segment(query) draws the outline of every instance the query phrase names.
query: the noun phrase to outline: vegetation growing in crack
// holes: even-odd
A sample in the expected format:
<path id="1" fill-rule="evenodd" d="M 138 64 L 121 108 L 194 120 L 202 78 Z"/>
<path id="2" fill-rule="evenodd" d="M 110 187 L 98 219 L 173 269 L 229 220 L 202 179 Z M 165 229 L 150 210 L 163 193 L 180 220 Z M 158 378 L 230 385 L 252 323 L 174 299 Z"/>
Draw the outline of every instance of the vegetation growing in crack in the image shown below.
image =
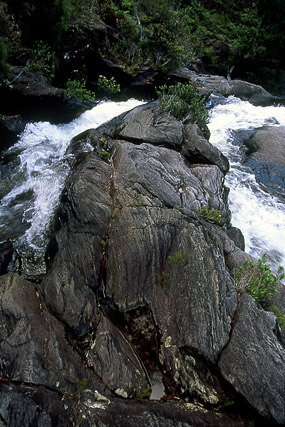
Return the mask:
<path id="1" fill-rule="evenodd" d="M 276 292 L 279 281 L 285 278 L 284 267 L 280 266 L 277 275 L 270 271 L 270 267 L 268 261 L 267 254 L 264 254 L 256 263 L 251 260 L 246 260 L 240 268 L 234 270 L 235 285 L 238 292 L 248 292 L 255 300 L 264 305 L 266 298 L 273 296 Z"/>
<path id="2" fill-rule="evenodd" d="M 168 263 L 171 264 L 188 264 L 189 254 L 181 252 L 177 252 L 174 256 L 168 256 Z"/>
<path id="3" fill-rule="evenodd" d="M 156 275 L 159 280 L 160 284 L 162 288 L 168 283 L 169 279 L 169 274 L 168 274 L 164 271 L 161 272 L 163 273 Z"/>
<path id="4" fill-rule="evenodd" d="M 275 314 L 280 328 L 285 328 L 285 314 L 282 313 L 282 312 L 277 306 L 273 305 L 266 310 Z"/>
<path id="5" fill-rule="evenodd" d="M 199 214 L 207 221 L 219 225 L 222 223 L 223 219 L 221 215 L 221 211 L 219 210 L 210 210 L 203 206 L 198 213 Z"/>
<path id="6" fill-rule="evenodd" d="M 136 398 L 140 400 L 149 399 L 150 396 L 152 391 L 152 387 L 150 386 L 147 387 L 143 389 L 141 388 L 142 384 L 141 381 L 136 387 Z"/>
<path id="7" fill-rule="evenodd" d="M 198 93 L 195 83 L 189 82 L 184 84 L 178 83 L 175 85 L 164 85 L 157 88 L 157 93 L 160 103 L 160 110 L 168 112 L 176 118 L 184 122 L 189 119 L 192 123 L 196 123 L 205 135 L 210 136 L 207 124 L 209 121 L 209 117 L 206 105 L 206 99 Z"/>
<path id="8" fill-rule="evenodd" d="M 111 154 L 109 152 L 105 151 L 101 151 L 98 153 L 101 158 L 108 164 L 110 164 L 110 160 Z"/>

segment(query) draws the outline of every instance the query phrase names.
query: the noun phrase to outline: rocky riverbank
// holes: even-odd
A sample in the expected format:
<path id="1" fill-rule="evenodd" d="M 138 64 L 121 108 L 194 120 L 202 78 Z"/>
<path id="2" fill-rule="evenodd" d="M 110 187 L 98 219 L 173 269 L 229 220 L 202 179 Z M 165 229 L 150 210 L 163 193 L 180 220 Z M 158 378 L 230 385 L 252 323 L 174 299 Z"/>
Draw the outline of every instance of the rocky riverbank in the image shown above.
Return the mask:
<path id="1" fill-rule="evenodd" d="M 54 230 L 46 255 L 45 263 L 48 271 L 44 277 L 33 276 L 26 268 L 26 259 L 20 259 L 15 272 L 2 275 L 0 279 L 0 373 L 0 423 L 11 427 L 20 425 L 103 426 L 180 426 L 252 426 L 284 423 L 284 371 L 285 361 L 284 338 L 273 313 L 267 312 L 248 294 L 237 295 L 231 271 L 249 256 L 241 250 L 239 231 L 229 229 L 230 219 L 224 177 L 228 170 L 228 160 L 206 140 L 196 125 L 182 123 L 158 110 L 156 101 L 126 113 L 107 124 L 79 135 L 72 141 L 73 153 L 72 170 L 66 184 L 54 222 Z M 79 147 L 87 141 L 95 148 L 91 153 L 81 153 Z M 280 288 L 277 299 L 284 300 L 284 288 Z M 157 386 L 161 392 L 159 398 L 151 393 Z M 146 399 L 150 397 L 162 400 L 154 402 Z"/>

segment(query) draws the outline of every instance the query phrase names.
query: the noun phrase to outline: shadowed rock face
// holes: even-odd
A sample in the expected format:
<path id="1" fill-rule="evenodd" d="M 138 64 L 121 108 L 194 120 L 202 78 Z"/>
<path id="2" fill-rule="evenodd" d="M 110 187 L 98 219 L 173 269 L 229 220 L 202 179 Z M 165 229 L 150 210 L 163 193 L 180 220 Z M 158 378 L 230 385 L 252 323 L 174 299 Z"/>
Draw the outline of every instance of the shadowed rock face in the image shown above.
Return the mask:
<path id="1" fill-rule="evenodd" d="M 227 204 L 227 192 L 223 184 L 226 162 L 218 152 L 210 147 L 196 128 L 185 127 L 157 111 L 154 104 L 122 116 L 119 120 L 78 137 L 75 144 L 86 137 L 94 147 L 94 152 L 76 158 L 57 213 L 57 227 L 47 252 L 48 273 L 37 287 L 14 274 L 3 276 L 0 285 L 1 318 L 0 373 L 5 380 L 0 386 L 0 391 L 5 397 L 0 403 L 0 421 L 16 427 L 16 408 L 10 403 L 17 396 L 20 414 L 25 405 L 29 408 L 26 425 L 53 425 L 57 415 L 61 417 L 62 425 L 101 425 L 184 426 L 253 425 L 250 419 L 215 413 L 184 401 L 197 402 L 210 408 L 222 406 L 229 398 L 240 402 L 240 393 L 261 416 L 282 423 L 283 415 L 278 409 L 282 400 L 281 380 L 275 385 L 285 352 L 274 332 L 275 317 L 262 311 L 250 297 L 242 297 L 240 304 L 229 272 L 234 264 L 233 258 L 243 259 L 247 257 L 228 236 L 223 226 L 229 222 L 230 213 Z M 161 402 L 137 402 L 157 380 L 164 383 L 165 400 L 180 399 L 180 404 Z M 253 368 L 254 358 L 246 358 L 242 352 L 260 342 L 259 361 Z M 201 212 L 202 208 L 220 211 L 219 225 L 209 216 L 207 222 Z M 41 418 L 34 418 L 32 410 L 41 397 Z M 111 153 L 110 162 L 103 161 L 102 150 Z M 198 136 L 195 147 L 189 143 L 189 134 Z M 151 135 L 154 118 L 158 126 Z M 268 371 L 266 377 L 261 376 L 265 365 Z M 245 371 L 240 379 L 241 362 Z M 233 356 L 238 350 L 241 354 L 239 358 Z M 262 394 L 254 389 L 262 386 Z M 32 391 L 27 396 L 26 386 Z M 269 338 L 265 340 L 262 329 Z M 247 324 L 252 329 L 247 333 Z"/>
<path id="2" fill-rule="evenodd" d="M 56 123 L 69 122 L 77 115 L 85 111 L 89 107 L 79 102 L 67 97 L 64 90 L 51 85 L 48 79 L 42 75 L 29 71 L 25 67 L 15 66 L 11 66 L 10 71 L 11 79 L 9 83 L 0 85 L 0 94 L 2 106 L 1 112 L 6 115 L 21 115 L 23 120 L 47 120 Z M 14 119 L 14 124 L 10 119 L 7 123 L 6 129 L 0 128 L 0 135 L 5 137 L 9 130 L 9 136 L 15 137 L 15 124 L 18 128 L 20 124 L 18 118 L 18 124 Z"/>

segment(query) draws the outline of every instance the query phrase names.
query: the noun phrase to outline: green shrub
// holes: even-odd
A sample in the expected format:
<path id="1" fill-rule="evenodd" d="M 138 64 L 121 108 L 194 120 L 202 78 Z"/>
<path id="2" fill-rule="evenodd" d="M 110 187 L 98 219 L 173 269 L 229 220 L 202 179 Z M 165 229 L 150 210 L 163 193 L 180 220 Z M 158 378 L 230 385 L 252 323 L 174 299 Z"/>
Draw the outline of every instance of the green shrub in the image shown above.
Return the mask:
<path id="1" fill-rule="evenodd" d="M 95 100 L 95 96 L 91 91 L 86 88 L 86 80 L 84 79 L 76 79 L 74 80 L 68 79 L 66 86 L 67 96 L 78 99 L 79 101 L 83 102 L 87 101 L 94 102 Z"/>
<path id="2" fill-rule="evenodd" d="M 266 298 L 271 297 L 276 292 L 279 281 L 285 277 L 284 268 L 280 265 L 277 275 L 276 275 L 270 271 L 270 267 L 268 263 L 267 254 L 265 254 L 256 263 L 251 260 L 246 260 L 240 268 L 234 270 L 235 285 L 238 292 L 246 291 L 257 301 L 263 304 Z"/>
<path id="3" fill-rule="evenodd" d="M 197 212 L 205 219 L 205 220 L 219 225 L 220 224 L 221 224 L 223 220 L 220 210 L 210 210 L 205 207 L 202 207 L 200 211 Z"/>
<path id="4" fill-rule="evenodd" d="M 280 309 L 276 306 L 271 306 L 266 310 L 272 312 L 273 312 L 276 316 L 278 323 L 280 327 L 281 328 L 285 328 L 285 314 L 282 313 Z"/>
<path id="5" fill-rule="evenodd" d="M 116 78 L 112 77 L 109 79 L 102 75 L 101 74 L 98 78 L 98 89 L 102 91 L 106 96 L 110 96 L 116 94 L 120 92 L 120 84 L 117 84 L 115 79 Z"/>
<path id="6" fill-rule="evenodd" d="M 150 386 L 142 390 L 137 391 L 136 394 L 136 398 L 140 400 L 149 399 L 150 396 L 152 391 L 152 387 Z"/>
<path id="7" fill-rule="evenodd" d="M 111 155 L 109 152 L 103 151 L 101 151 L 98 153 L 101 158 L 108 164 L 110 163 L 110 159 Z"/>
<path id="8" fill-rule="evenodd" d="M 187 263 L 189 258 L 189 254 L 185 253 L 179 253 L 181 252 L 177 253 L 176 252 L 175 256 L 168 256 L 168 262 L 171 264 L 185 264 Z"/>
<path id="9" fill-rule="evenodd" d="M 184 121 L 190 118 L 193 123 L 197 123 L 203 132 L 209 132 L 207 126 L 209 119 L 205 97 L 199 95 L 196 86 L 191 82 L 183 84 L 178 82 L 176 85 L 164 85 L 157 88 L 157 92 L 160 103 L 160 110 L 168 112 L 179 120 Z"/>
<path id="10" fill-rule="evenodd" d="M 31 61 L 27 64 L 27 68 L 32 71 L 42 74 L 50 79 L 54 79 L 53 66 L 53 54 L 50 47 L 41 40 L 36 42 L 35 46 L 32 52 Z"/>
<path id="11" fill-rule="evenodd" d="M 169 280 L 169 274 L 168 274 L 164 271 L 162 271 L 161 275 L 158 274 L 156 275 L 159 280 L 160 284 L 162 288 L 165 287 Z"/>

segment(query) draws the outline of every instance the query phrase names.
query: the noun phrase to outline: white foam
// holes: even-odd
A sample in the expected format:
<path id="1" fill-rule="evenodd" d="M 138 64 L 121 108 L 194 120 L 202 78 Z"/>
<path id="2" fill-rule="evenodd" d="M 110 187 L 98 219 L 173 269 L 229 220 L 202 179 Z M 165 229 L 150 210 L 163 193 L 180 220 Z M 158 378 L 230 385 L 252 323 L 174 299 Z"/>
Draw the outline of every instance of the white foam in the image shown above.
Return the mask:
<path id="1" fill-rule="evenodd" d="M 0 207 L 0 214 L 5 221 L 9 215 L 9 207 L 15 205 L 15 198 L 28 190 L 33 192 L 32 199 L 25 208 L 22 220 L 31 223 L 21 240 L 27 242 L 31 247 L 38 249 L 44 244 L 45 236 L 45 231 L 53 214 L 69 170 L 69 166 L 65 157 L 66 150 L 72 138 L 85 130 L 97 127 L 122 113 L 144 103 L 133 98 L 125 102 L 117 102 L 108 101 L 100 103 L 71 122 L 67 124 L 53 125 L 48 122 L 29 123 L 12 149 L 21 149 L 19 171 L 24 175 L 24 181 L 13 189 L 2 199 Z M 13 214 L 11 210 L 10 220 L 13 221 Z"/>
<path id="2" fill-rule="evenodd" d="M 261 257 L 264 253 L 268 253 L 272 266 L 276 269 L 280 264 L 285 265 L 285 226 L 284 219 L 285 208 L 281 200 L 265 192 L 256 181 L 255 177 L 248 168 L 240 165 L 241 155 L 238 146 L 233 144 L 233 131 L 237 131 L 253 129 L 279 122 L 274 126 L 285 125 L 285 106 L 257 107 L 234 97 L 229 97 L 225 104 L 216 106 L 211 110 L 209 127 L 211 134 L 210 142 L 221 150 L 227 157 L 232 165 L 224 183 L 230 188 L 229 203 L 232 214 L 232 225 L 240 228 L 245 237 L 246 251 L 257 258 Z"/>

